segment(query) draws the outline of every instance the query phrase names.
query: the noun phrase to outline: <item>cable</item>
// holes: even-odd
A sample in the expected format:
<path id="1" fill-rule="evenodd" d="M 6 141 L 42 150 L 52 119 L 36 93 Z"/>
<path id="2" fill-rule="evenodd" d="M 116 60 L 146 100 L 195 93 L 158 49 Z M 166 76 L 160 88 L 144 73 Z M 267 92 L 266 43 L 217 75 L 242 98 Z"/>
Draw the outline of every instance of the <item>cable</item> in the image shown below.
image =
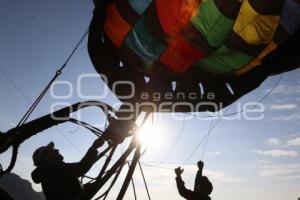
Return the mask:
<path id="1" fill-rule="evenodd" d="M 174 142 L 166 155 L 161 161 L 159 165 L 158 163 L 159 166 L 162 162 L 163 164 L 165 160 L 166 161 L 168 157 L 169 157 L 175 146 L 180 139 L 183 134 L 185 127 L 186 122 L 185 119 L 184 119 L 182 127 L 179 133 L 179 134 Z"/>
<path id="2" fill-rule="evenodd" d="M 80 39 L 71 53 L 65 62 L 59 70 L 59 71 L 63 71 L 72 57 L 79 47 L 87 35 L 88 35 L 89 31 L 89 26 L 85 31 L 81 38 Z"/>
<path id="3" fill-rule="evenodd" d="M 40 102 L 47 92 L 53 83 L 62 73 L 62 72 L 66 67 L 68 63 L 76 51 L 87 35 L 89 31 L 88 27 L 78 42 L 75 47 L 67 58 L 63 65 L 56 71 L 54 76 L 53 77 L 38 97 L 34 102 L 32 105 L 24 115 L 19 122 L 17 126 L 20 126 L 24 124 L 28 119 L 34 110 Z"/>
<path id="4" fill-rule="evenodd" d="M 161 162 L 158 161 L 154 161 L 156 162 L 152 161 L 141 161 L 142 166 L 144 164 L 156 164 Z M 166 165 L 179 165 L 183 163 L 173 162 L 165 162 L 161 164 Z M 190 163 L 186 163 L 186 165 L 193 165 L 196 163 L 188 162 Z"/>
<path id="5" fill-rule="evenodd" d="M 273 91 L 277 88 L 279 84 L 282 79 L 283 75 L 281 74 L 280 74 L 278 79 L 272 89 L 267 92 L 265 96 L 262 97 L 254 107 L 254 108 L 260 103 L 264 101 Z"/>
<path id="6" fill-rule="evenodd" d="M 227 111 L 229 111 L 230 107 L 228 107 L 224 115 L 212 116 L 208 116 L 211 117 L 219 117 L 215 124 L 213 126 L 214 119 L 212 119 L 208 133 L 204 136 L 191 153 L 183 164 L 186 165 L 189 160 L 194 154 L 198 149 L 200 146 L 204 141 L 206 139 L 205 145 L 204 148 L 201 159 L 203 159 L 204 154 L 206 149 L 209 137 L 213 130 L 220 122 L 222 118 L 220 117 L 224 116 L 228 116 L 239 113 L 244 112 L 246 111 L 244 110 L 237 112 L 227 114 Z M 257 105 L 264 101 L 277 87 L 279 84 L 282 78 L 282 76 L 281 74 L 271 90 L 258 101 L 251 109 L 253 109 L 257 107 Z M 149 167 L 151 167 L 167 169 L 171 169 L 172 168 L 160 167 L 158 166 L 164 162 L 159 162 L 159 165 L 152 165 L 142 164 Z M 169 163 L 172 164 L 178 164 L 176 163 Z M 184 114 L 188 114 L 190 113 L 186 113 Z"/>
<path id="7" fill-rule="evenodd" d="M 212 131 L 220 122 L 222 119 L 220 115 L 217 121 L 214 126 L 211 126 L 208 132 L 202 139 L 194 149 L 190 155 L 189 156 L 184 163 L 186 163 L 193 155 L 198 149 L 206 137 L 208 142 L 208 137 L 209 137 Z M 280 82 L 282 78 L 282 74 L 281 74 L 271 90 L 258 101 L 250 110 L 255 108 L 262 102 L 276 89 Z M 228 116 L 230 115 L 225 113 L 231 108 L 229 106 L 227 110 L 226 110 L 224 115 L 221 116 Z M 243 111 L 236 112 L 234 113 L 244 112 L 247 110 L 241 110 Z M 201 160 L 202 159 L 204 154 L 203 152 Z M 206 149 L 206 143 L 204 151 Z M 249 111 L 248 109 L 247 111 Z M 230 114 L 232 114 L 231 112 Z"/>
<path id="8" fill-rule="evenodd" d="M 138 163 L 142 176 L 146 190 L 147 191 L 148 199 L 151 200 L 150 194 L 148 188 L 147 184 L 143 171 L 142 167 L 139 160 Z"/>
<path id="9" fill-rule="evenodd" d="M 42 92 L 34 102 L 24 115 L 21 119 L 17 125 L 17 127 L 22 125 L 25 124 L 28 119 L 34 110 L 40 102 L 47 92 L 51 86 L 54 81 L 56 80 L 59 75 L 59 74 L 57 71 L 56 73 L 49 83 L 47 85 Z"/>
<path id="10" fill-rule="evenodd" d="M 81 37 L 74 48 L 70 54 L 67 58 L 63 65 L 58 69 L 53 77 L 38 97 L 33 103 L 32 105 L 21 119 L 18 124 L 17 126 L 19 126 L 25 123 L 34 110 L 42 99 L 51 86 L 54 81 L 62 74 L 62 72 L 66 67 L 68 63 L 83 41 L 87 35 L 89 31 L 89 28 L 87 28 L 83 35 Z M 0 71 L 7 80 L 12 83 L 13 86 L 23 95 L 29 100 L 31 101 L 29 97 L 10 79 L 1 69 Z"/>
<path id="11" fill-rule="evenodd" d="M 62 66 L 58 69 L 53 77 L 38 97 L 24 115 L 21 119 L 17 125 L 17 127 L 22 125 L 25 124 L 28 119 L 33 112 L 37 107 L 40 102 L 47 92 L 53 83 L 62 73 L 62 72 L 66 67 L 68 63 L 80 45 L 87 35 L 89 31 L 89 29 L 88 27 L 78 42 L 75 47 Z M 21 94 L 25 96 L 27 100 L 29 100 L 31 102 L 30 98 L 18 87 L 17 86 L 1 69 L 1 73 Z M 11 171 L 11 170 L 15 164 L 17 155 L 14 155 L 14 153 L 12 158 L 16 158 L 14 159 L 12 159 L 8 168 L 6 171 L 8 172 Z M 67 139 L 73 146 L 75 148 L 80 152 L 82 152 L 68 139 Z M 64 135 L 64 134 L 61 135 L 66 138 Z M 55 128 L 58 130 L 60 129 Z M 19 147 L 14 147 L 17 148 Z"/>
<path id="12" fill-rule="evenodd" d="M 23 92 L 21 88 L 8 76 L 5 72 L 0 69 L 0 72 L 8 82 L 10 82 L 15 89 L 23 96 L 24 96 L 27 101 L 31 103 L 33 103 L 33 101 L 27 96 L 25 92 Z M 66 141 L 68 141 L 71 145 L 72 146 L 81 154 L 83 154 L 77 146 L 66 136 L 65 135 L 62 131 L 55 126 L 56 127 L 54 127 L 57 132 L 61 134 Z M 38 108 L 37 109 L 42 115 L 46 115 L 45 114 L 43 111 Z"/>
<path id="13" fill-rule="evenodd" d="M 134 182 L 133 177 L 131 178 L 132 188 L 133 186 L 134 199 L 137 200 L 137 196 Z"/>
<path id="14" fill-rule="evenodd" d="M 210 127 L 207 133 L 196 146 L 185 161 L 184 160 L 183 164 L 184 166 L 186 162 L 187 163 L 194 154 L 205 140 L 210 134 L 214 127 L 212 125 L 213 120 L 212 119 Z M 221 119 L 220 117 L 216 123 L 217 124 L 220 120 Z"/>
<path id="15" fill-rule="evenodd" d="M 156 165 L 157 166 L 145 164 L 142 164 L 143 166 L 155 168 L 162 169 L 166 169 L 169 170 L 174 168 L 168 167 L 164 167 Z"/>
<path id="16" fill-rule="evenodd" d="M 208 136 L 206 137 L 206 141 L 204 147 L 201 158 L 202 161 L 203 159 L 204 153 L 205 153 L 209 138 L 211 131 L 214 121 L 214 119 L 212 119 L 211 122 L 210 127 L 210 131 L 208 132 Z"/>
<path id="17" fill-rule="evenodd" d="M 78 120 L 74 118 L 70 118 L 70 120 L 69 121 L 73 123 L 78 125 L 78 127 L 81 126 L 89 130 L 98 137 L 100 137 L 103 133 L 103 131 L 83 121 Z"/>
<path id="18" fill-rule="evenodd" d="M 4 71 L 0 69 L 0 72 L 6 80 L 10 83 L 11 83 L 12 86 L 23 96 L 31 103 L 33 103 L 31 99 L 29 98 L 25 92 L 23 92 L 21 88 L 7 75 Z"/>
<path id="19" fill-rule="evenodd" d="M 141 162 L 141 166 L 142 165 L 146 167 L 148 167 L 160 169 L 172 170 L 175 168 L 173 167 L 168 167 L 164 166 L 154 165 L 151 163 L 157 164 L 155 163 L 160 163 L 158 162 Z M 174 165 L 178 166 L 183 164 L 181 163 L 172 162 L 168 163 L 164 163 L 162 164 L 170 165 Z M 186 163 L 183 165 L 189 165 L 193 166 L 196 164 L 194 163 Z"/>
<path id="20" fill-rule="evenodd" d="M 103 196 L 104 198 L 104 200 L 106 199 L 109 193 L 117 180 L 123 168 L 126 163 L 125 163 L 117 170 L 116 174 L 109 187 L 104 193 L 99 196 L 100 197 L 95 198 L 95 200 L 98 200 L 102 198 Z"/>

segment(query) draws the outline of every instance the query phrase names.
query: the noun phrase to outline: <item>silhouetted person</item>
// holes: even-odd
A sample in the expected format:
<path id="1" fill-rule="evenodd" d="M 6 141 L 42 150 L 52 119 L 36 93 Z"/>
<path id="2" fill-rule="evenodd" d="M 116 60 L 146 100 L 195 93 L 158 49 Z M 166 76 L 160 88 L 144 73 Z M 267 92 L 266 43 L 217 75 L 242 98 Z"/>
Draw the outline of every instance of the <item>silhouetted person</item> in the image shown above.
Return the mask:
<path id="1" fill-rule="evenodd" d="M 208 200 L 212 199 L 208 196 L 212 193 L 213 188 L 212 184 L 207 177 L 202 175 L 204 163 L 201 161 L 197 162 L 198 167 L 198 171 L 195 180 L 194 191 L 190 190 L 186 188 L 181 176 L 184 170 L 179 167 L 175 169 L 176 177 L 176 181 L 179 194 L 183 197 L 188 200 Z"/>
<path id="2" fill-rule="evenodd" d="M 66 163 L 63 161 L 63 157 L 55 147 L 53 142 L 50 142 L 47 146 L 43 146 L 39 148 L 34 152 L 33 157 L 34 165 L 38 167 L 32 172 L 32 178 L 35 183 L 41 183 L 43 191 L 47 200 L 84 200 L 89 198 L 86 197 L 89 191 L 83 186 L 79 182 L 78 178 L 86 174 L 93 165 L 99 158 L 97 149 L 104 144 L 104 139 L 98 138 L 89 149 L 85 155 L 80 162 L 74 163 Z"/>

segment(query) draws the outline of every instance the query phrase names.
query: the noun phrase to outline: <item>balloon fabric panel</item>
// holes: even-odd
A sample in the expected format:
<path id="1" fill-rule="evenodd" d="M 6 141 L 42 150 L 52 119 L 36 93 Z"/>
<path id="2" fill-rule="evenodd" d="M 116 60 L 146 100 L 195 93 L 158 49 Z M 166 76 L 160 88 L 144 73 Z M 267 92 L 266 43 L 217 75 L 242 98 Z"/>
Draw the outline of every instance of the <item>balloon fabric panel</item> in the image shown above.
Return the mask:
<path id="1" fill-rule="evenodd" d="M 223 15 L 214 2 L 214 0 L 208 0 L 206 1 L 200 5 L 197 14 L 191 19 L 192 23 L 205 38 L 212 47 L 220 47 L 226 38 L 228 34 L 231 30 L 233 26 L 234 22 L 234 20 L 227 17 Z"/>
<path id="2" fill-rule="evenodd" d="M 227 74 L 232 72 L 247 64 L 253 60 L 254 58 L 240 51 L 235 50 L 227 48 L 226 46 L 222 46 L 217 50 L 213 53 L 207 57 L 201 60 L 198 64 L 204 69 L 214 74 L 220 74 L 227 73 Z"/>
<path id="3" fill-rule="evenodd" d="M 283 6 L 283 0 L 274 0 L 271 5 L 267 0 L 244 0 L 241 2 L 237 0 L 207 0 L 203 1 L 197 0 L 190 1 L 180 0 L 128 0 L 126 1 L 116 0 L 107 7 L 107 19 L 104 26 L 104 29 L 109 38 L 125 57 L 121 56 L 126 60 L 139 59 L 139 65 L 134 68 L 158 73 L 165 70 L 153 70 L 157 67 L 164 67 L 178 74 L 186 72 L 190 67 L 202 69 L 207 72 L 217 75 L 224 75 L 234 74 L 238 76 L 249 71 L 262 62 L 260 61 L 277 47 L 275 40 L 273 43 L 273 37 L 278 33 L 285 35 L 279 32 L 279 24 L 285 32 L 290 32 L 298 28 L 300 16 L 294 13 L 299 13 L 300 9 L 299 3 L 294 0 L 286 0 L 282 14 L 282 19 L 280 16 Z M 124 53 L 130 49 L 131 54 L 131 58 L 127 58 L 128 53 Z M 151 24 L 152 19 L 156 19 L 155 24 Z"/>
<path id="4" fill-rule="evenodd" d="M 122 44 L 126 36 L 129 32 L 131 28 L 131 27 L 120 15 L 118 11 L 115 3 L 114 2 L 107 6 L 107 19 L 104 25 L 104 29 L 106 33 L 117 47 L 120 47 Z"/>
<path id="5" fill-rule="evenodd" d="M 240 75 L 245 73 L 249 71 L 255 67 L 261 64 L 263 58 L 278 47 L 278 45 L 272 41 L 271 41 L 265 49 L 250 63 L 244 67 L 234 72 L 236 75 Z"/>
<path id="6" fill-rule="evenodd" d="M 131 32 L 128 36 L 126 40 L 126 44 L 134 51 L 141 56 L 144 61 L 146 65 L 150 65 L 154 63 L 159 57 L 166 48 L 166 46 L 165 45 L 160 43 L 157 39 L 153 37 L 149 31 L 147 26 L 146 21 L 143 17 L 135 26 Z"/>
<path id="7" fill-rule="evenodd" d="M 157 0 L 156 3 L 156 7 L 161 26 L 162 26 L 164 31 L 170 36 L 173 37 L 177 37 L 178 33 L 183 30 L 185 26 L 189 23 L 191 18 L 194 14 L 197 9 L 199 2 L 196 0 L 192 1 L 180 0 Z"/>
<path id="8" fill-rule="evenodd" d="M 215 98 L 211 99 L 205 96 L 194 99 L 170 99 L 172 105 L 177 102 L 186 101 L 195 106 L 204 101 L 227 106 L 242 96 L 256 88 L 270 75 L 284 72 L 297 68 L 300 64 L 300 51 L 293 51 L 289 49 L 298 49 L 300 32 L 300 0 L 164 0 L 110 0 L 108 6 L 104 3 L 95 9 L 94 16 L 90 26 L 89 39 L 89 53 L 94 66 L 98 72 L 106 74 L 109 80 L 108 86 L 112 89 L 112 83 L 117 80 L 130 80 L 135 84 L 137 91 L 136 96 L 123 102 L 131 102 L 142 103 L 146 101 L 159 105 L 164 102 L 164 98 L 159 102 L 149 99 L 141 99 L 141 92 L 159 93 L 162 97 L 166 93 L 171 93 L 175 96 L 179 93 L 183 93 L 187 96 L 192 93 L 199 94 L 199 82 L 206 93 L 211 92 L 215 94 Z M 191 112 L 186 108 L 176 108 L 175 112 Z M 172 90 L 172 84 L 175 80 L 176 84 L 176 90 Z M 229 84 L 233 92 L 229 91 L 225 83 Z M 144 76 L 149 77 L 149 81 L 145 83 Z M 203 111 L 208 108 L 200 108 L 196 111 Z M 118 65 L 122 62 L 123 66 Z"/>
<path id="9" fill-rule="evenodd" d="M 173 41 L 169 48 L 164 52 L 160 59 L 160 62 L 167 66 L 174 71 L 178 73 L 182 73 L 186 71 L 190 66 L 202 58 L 204 55 L 203 53 L 192 47 L 181 37 L 179 37 L 174 41 Z"/>
<path id="10" fill-rule="evenodd" d="M 250 5 L 249 0 L 244 0 L 241 9 L 234 25 L 234 26 L 233 30 L 249 44 L 254 45 L 258 45 L 265 44 L 269 43 L 272 39 L 279 24 L 280 16 L 278 15 L 263 15 L 259 13 Z M 268 5 L 270 7 L 277 1 L 275 1 Z"/>

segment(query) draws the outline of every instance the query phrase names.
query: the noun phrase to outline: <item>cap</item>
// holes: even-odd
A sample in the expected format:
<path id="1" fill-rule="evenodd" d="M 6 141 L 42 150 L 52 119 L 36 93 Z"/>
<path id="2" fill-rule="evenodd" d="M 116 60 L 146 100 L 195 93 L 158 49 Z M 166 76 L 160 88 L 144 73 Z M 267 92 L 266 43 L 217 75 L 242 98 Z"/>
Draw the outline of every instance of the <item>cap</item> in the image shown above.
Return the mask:
<path id="1" fill-rule="evenodd" d="M 54 143 L 52 142 L 51 141 L 48 145 L 39 147 L 33 154 L 32 158 L 35 166 L 38 166 L 44 153 L 48 150 L 50 150 L 54 149 Z"/>

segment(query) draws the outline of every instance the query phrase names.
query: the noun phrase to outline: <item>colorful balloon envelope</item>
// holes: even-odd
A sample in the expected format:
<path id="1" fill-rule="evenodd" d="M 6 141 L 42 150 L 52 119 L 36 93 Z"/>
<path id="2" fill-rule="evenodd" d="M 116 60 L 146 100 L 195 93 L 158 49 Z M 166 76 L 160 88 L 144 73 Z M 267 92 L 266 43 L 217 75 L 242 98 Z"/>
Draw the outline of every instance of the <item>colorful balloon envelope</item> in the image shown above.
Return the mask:
<path id="1" fill-rule="evenodd" d="M 232 103 L 245 94 L 256 88 L 270 75 L 277 74 L 297 68 L 300 63 L 300 52 L 299 47 L 300 33 L 300 0 L 294 0 L 155 0 L 114 0 L 110 1 L 100 1 L 96 6 L 90 28 L 89 41 L 89 51 L 91 59 L 97 71 L 107 76 L 109 87 L 126 102 L 147 103 L 159 105 L 155 111 L 190 112 L 209 110 L 215 111 Z M 117 81 L 124 83 L 133 82 L 134 88 L 129 84 L 113 84 Z M 212 104 L 219 105 L 217 109 Z M 129 95 L 134 90 L 134 95 Z M 195 106 L 202 102 L 201 106 Z"/>

